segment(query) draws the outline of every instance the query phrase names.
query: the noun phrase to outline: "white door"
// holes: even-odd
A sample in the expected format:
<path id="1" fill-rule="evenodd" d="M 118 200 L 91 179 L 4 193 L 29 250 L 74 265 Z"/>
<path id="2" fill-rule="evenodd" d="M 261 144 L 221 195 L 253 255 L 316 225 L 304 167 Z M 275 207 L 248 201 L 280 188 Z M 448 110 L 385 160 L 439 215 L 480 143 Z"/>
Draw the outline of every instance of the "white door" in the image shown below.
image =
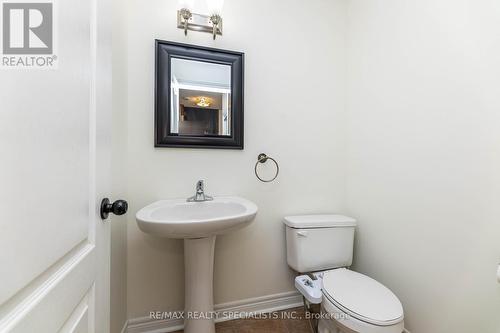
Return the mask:
<path id="1" fill-rule="evenodd" d="M 31 69 L 0 69 L 0 332 L 42 333 L 47 332 L 109 332 L 109 226 L 98 215 L 100 199 L 109 194 L 110 118 L 111 114 L 110 13 L 108 0 L 54 0 L 54 24 L 58 68 L 49 70 Z M 30 19 L 39 20 L 36 12 Z"/>

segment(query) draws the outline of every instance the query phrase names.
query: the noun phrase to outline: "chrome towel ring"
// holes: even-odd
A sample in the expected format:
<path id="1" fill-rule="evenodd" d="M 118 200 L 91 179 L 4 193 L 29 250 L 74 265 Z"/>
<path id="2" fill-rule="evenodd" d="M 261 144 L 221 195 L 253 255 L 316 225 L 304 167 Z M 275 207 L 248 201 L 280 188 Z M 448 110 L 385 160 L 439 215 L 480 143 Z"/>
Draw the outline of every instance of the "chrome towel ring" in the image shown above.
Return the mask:
<path id="1" fill-rule="evenodd" d="M 254 168 L 255 174 L 258 179 L 263 182 L 271 182 L 275 180 L 278 176 L 279 172 L 279 166 L 277 162 L 274 158 L 270 157 L 263 153 L 262 153 L 258 155 L 257 161 Z M 258 173 L 258 167 L 259 163 L 265 163 L 269 160 L 270 160 L 275 163 L 276 168 L 276 172 L 275 176 L 271 179 L 266 180 L 261 178 Z"/>

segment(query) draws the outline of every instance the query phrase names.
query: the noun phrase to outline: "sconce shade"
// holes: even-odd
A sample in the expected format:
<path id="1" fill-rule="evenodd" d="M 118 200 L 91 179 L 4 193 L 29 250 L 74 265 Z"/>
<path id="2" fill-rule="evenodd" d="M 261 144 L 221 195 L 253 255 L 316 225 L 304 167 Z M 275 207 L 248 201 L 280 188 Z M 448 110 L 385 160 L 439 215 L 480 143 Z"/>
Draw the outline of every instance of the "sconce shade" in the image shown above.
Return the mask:
<path id="1" fill-rule="evenodd" d="M 222 11 L 224 4 L 224 0 L 207 0 L 207 5 L 209 12 L 210 15 L 214 15 L 215 14 L 220 15 Z"/>
<path id="2" fill-rule="evenodd" d="M 193 11 L 194 7 L 194 0 L 179 0 L 179 9 L 187 9 L 191 11 Z"/>

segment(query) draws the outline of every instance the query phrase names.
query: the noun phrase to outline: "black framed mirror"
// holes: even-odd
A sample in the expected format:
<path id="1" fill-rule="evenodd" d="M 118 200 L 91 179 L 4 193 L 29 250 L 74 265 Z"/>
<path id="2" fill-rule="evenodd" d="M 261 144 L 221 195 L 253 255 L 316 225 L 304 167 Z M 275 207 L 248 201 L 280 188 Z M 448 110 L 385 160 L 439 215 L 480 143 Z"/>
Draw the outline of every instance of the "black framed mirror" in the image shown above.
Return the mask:
<path id="1" fill-rule="evenodd" d="M 243 53 L 164 41 L 156 39 L 155 96 L 155 147 L 215 148 L 230 149 L 243 149 L 244 125 L 243 95 L 244 61 Z"/>

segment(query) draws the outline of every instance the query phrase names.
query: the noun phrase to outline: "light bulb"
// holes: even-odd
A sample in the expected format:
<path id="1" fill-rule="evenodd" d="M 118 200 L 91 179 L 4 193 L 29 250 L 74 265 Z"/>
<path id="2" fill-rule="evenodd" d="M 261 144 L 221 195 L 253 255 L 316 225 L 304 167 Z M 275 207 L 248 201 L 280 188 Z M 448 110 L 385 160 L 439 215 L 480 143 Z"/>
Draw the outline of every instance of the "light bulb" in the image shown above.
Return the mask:
<path id="1" fill-rule="evenodd" d="M 207 0 L 207 5 L 209 12 L 210 15 L 214 15 L 215 14 L 220 15 L 222 11 L 224 4 L 224 0 Z"/>
<path id="2" fill-rule="evenodd" d="M 193 10 L 194 6 L 194 0 L 179 0 L 179 9 L 187 9 L 191 11 Z"/>

